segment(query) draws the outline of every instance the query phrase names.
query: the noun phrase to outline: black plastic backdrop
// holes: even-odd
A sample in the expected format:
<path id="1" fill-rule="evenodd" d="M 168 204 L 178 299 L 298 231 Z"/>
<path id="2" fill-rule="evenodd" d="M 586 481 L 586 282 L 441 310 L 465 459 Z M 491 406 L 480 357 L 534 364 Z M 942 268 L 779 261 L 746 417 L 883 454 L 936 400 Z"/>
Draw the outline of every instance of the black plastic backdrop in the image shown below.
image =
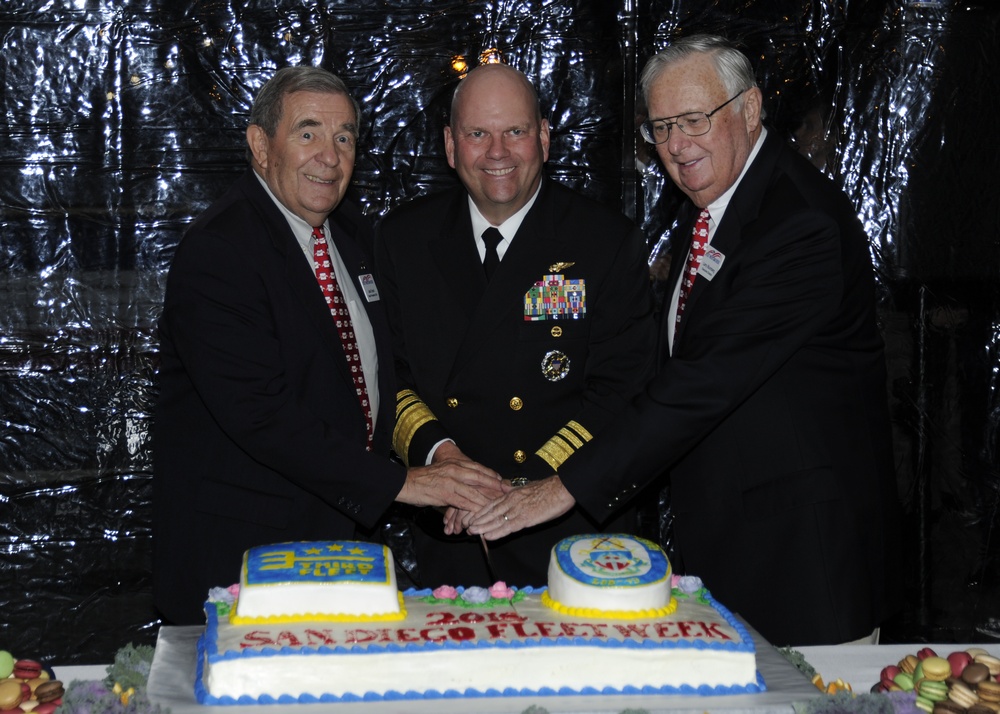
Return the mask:
<path id="1" fill-rule="evenodd" d="M 155 330 L 166 270 L 185 228 L 245 167 L 243 132 L 252 95 L 278 66 L 315 63 L 344 77 L 363 107 L 363 133 L 353 188 L 374 219 L 401 201 L 455 182 L 444 158 L 440 129 L 459 72 L 493 49 L 535 80 L 553 129 L 549 175 L 635 217 L 656 253 L 668 239 L 679 195 L 636 138 L 636 75 L 649 55 L 683 33 L 719 32 L 741 42 L 758 67 L 771 126 L 842 184 L 867 226 L 880 285 L 880 315 L 887 343 L 899 489 L 908 518 L 897 552 L 907 565 L 909 598 L 882 637 L 902 641 L 962 641 L 1000 638 L 998 421 L 1000 204 L 997 199 L 1000 13 L 990 5 L 933 0 L 715 0 L 438 0 L 329 1 L 312 3 L 155 0 L 4 0 L 0 20 L 0 504 L 0 648 L 61 663 L 106 662 L 125 642 L 152 642 L 158 625 L 150 594 L 151 408 L 156 396 L 157 342 Z M 644 526 L 670 544 L 668 494 L 647 497 Z M 791 574 L 769 574 L 760 584 L 795 587 Z"/>

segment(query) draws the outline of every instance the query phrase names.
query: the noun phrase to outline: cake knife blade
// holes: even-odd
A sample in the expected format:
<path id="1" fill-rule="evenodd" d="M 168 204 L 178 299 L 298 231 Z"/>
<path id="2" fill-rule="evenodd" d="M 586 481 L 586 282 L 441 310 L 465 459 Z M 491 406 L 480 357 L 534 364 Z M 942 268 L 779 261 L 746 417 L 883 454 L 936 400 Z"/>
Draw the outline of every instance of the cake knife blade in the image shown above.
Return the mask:
<path id="1" fill-rule="evenodd" d="M 496 570 L 492 561 L 487 542 L 484 536 L 480 533 L 479 537 L 489 574 L 494 583 L 502 580 L 497 574 Z M 513 595 L 507 599 L 512 610 L 517 614 L 517 610 L 514 604 Z"/>

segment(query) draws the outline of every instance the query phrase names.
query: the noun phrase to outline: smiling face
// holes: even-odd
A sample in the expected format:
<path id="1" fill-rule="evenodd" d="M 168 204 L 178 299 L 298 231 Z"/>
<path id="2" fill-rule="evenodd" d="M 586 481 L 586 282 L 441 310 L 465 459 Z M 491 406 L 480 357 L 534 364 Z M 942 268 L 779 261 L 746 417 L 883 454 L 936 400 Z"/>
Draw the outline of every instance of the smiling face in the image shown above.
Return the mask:
<path id="1" fill-rule="evenodd" d="M 273 194 L 287 209 L 313 226 L 320 226 L 343 198 L 353 173 L 357 135 L 357 121 L 352 103 L 347 96 L 341 94 L 300 91 L 284 95 L 281 118 L 273 137 L 269 137 L 259 125 L 251 124 L 247 130 L 247 139 L 254 158 L 254 168 L 265 181 Z"/>
<path id="2" fill-rule="evenodd" d="M 538 118 L 537 104 L 532 90 L 522 74 L 505 65 L 485 65 L 475 69 L 463 80 L 452 109 L 451 125 L 445 127 L 445 147 L 449 164 L 455 169 L 480 212 L 494 225 L 498 225 L 522 208 L 534 194 L 541 180 L 543 165 L 548 158 L 549 140 L 549 123 Z"/>
<path id="3" fill-rule="evenodd" d="M 743 96 L 712 115 L 710 131 L 702 136 L 689 137 L 675 126 L 670 129 L 668 141 L 656 146 L 657 153 L 674 182 L 700 208 L 706 207 L 735 183 L 761 130 L 760 120 L 761 94 L 759 88 L 754 87 L 745 92 Z M 650 117 L 668 118 L 689 112 L 709 112 L 730 99 L 712 60 L 706 53 L 692 55 L 664 68 L 651 86 L 647 100 Z"/>

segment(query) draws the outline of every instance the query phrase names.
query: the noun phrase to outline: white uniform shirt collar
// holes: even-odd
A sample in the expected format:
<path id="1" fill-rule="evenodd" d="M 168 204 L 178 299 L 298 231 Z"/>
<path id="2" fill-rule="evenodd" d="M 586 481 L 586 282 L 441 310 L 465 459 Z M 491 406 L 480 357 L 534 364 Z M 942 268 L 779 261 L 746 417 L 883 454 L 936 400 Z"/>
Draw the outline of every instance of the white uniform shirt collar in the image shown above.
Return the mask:
<path id="1" fill-rule="evenodd" d="M 497 248 L 498 257 L 502 260 L 507 249 L 526 215 L 533 205 L 541 189 L 541 181 L 535 192 L 525 205 L 500 225 L 496 226 L 503 236 L 503 240 L 499 244 Z M 473 234 L 481 260 L 485 260 L 485 244 L 482 237 L 483 232 L 492 225 L 481 213 L 470 195 L 468 199 L 471 217 Z"/>

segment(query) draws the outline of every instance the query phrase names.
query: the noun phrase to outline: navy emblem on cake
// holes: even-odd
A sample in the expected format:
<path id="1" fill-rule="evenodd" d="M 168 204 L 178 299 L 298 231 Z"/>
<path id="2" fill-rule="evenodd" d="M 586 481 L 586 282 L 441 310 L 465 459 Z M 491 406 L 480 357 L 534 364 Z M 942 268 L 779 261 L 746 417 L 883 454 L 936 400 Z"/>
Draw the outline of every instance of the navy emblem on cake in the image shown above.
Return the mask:
<path id="1" fill-rule="evenodd" d="M 606 617 L 628 618 L 641 617 L 658 617 L 673 612 L 678 605 L 672 595 L 672 570 L 668 559 L 662 549 L 651 541 L 624 534 L 588 534 L 565 538 L 552 548 L 548 573 L 548 591 L 543 594 L 543 603 L 561 613 L 575 615 L 598 613 Z"/>
<path id="2" fill-rule="evenodd" d="M 590 535 L 567 538 L 556 546 L 556 556 L 560 567 L 567 576 L 584 584 L 610 584 L 603 581 L 613 580 L 615 586 L 621 587 L 646 585 L 664 580 L 670 573 L 669 563 L 663 551 L 653 543 L 627 535 L 611 535 L 599 536 Z"/>

